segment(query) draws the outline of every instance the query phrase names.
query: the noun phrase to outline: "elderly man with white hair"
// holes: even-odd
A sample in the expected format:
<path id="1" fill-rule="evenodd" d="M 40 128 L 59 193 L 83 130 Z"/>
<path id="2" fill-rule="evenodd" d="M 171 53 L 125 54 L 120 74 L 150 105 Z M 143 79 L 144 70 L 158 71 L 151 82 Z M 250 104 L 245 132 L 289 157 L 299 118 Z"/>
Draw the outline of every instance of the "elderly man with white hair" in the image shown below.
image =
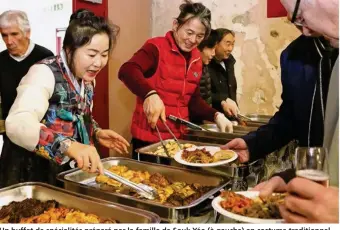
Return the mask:
<path id="1" fill-rule="evenodd" d="M 260 190 L 260 195 L 268 195 L 274 191 L 279 192 L 288 192 L 288 196 L 285 199 L 284 205 L 280 206 L 280 212 L 285 221 L 291 223 L 339 223 L 339 191 L 338 187 L 339 181 L 339 168 L 338 164 L 339 160 L 339 146 L 338 148 L 339 136 L 338 122 L 339 116 L 339 60 L 337 59 L 333 69 L 329 84 L 324 125 L 324 137 L 323 146 L 328 149 L 328 166 L 330 178 L 330 183 L 335 186 L 326 187 L 318 183 L 302 178 L 297 177 L 290 180 L 288 184 L 279 176 L 272 177 L 269 181 L 259 184 L 255 189 Z M 288 12 L 288 16 L 295 25 L 302 27 L 304 34 L 312 33 L 316 32 L 323 35 L 327 39 L 328 39 L 333 47 L 339 47 L 339 0 L 281 0 L 282 4 Z"/>
<path id="2" fill-rule="evenodd" d="M 16 89 L 20 81 L 26 74 L 31 66 L 37 62 L 45 58 L 54 55 L 51 51 L 39 45 L 33 43 L 30 39 L 31 30 L 29 21 L 25 12 L 14 10 L 4 11 L 0 16 L 0 32 L 7 49 L 0 53 L 0 89 L 3 118 L 5 120 L 17 95 Z M 9 140 L 4 133 L 4 143 L 0 159 L 0 188 L 6 186 L 20 182 L 33 181 L 35 180 L 35 175 L 31 174 L 29 169 L 33 167 L 39 167 L 39 165 L 32 165 L 33 163 L 32 158 L 39 158 L 34 154 L 16 145 Z M 10 162 L 26 162 L 27 166 L 25 169 L 21 168 L 9 168 L 8 166 Z M 12 172 L 16 172 L 20 171 L 20 178 L 12 176 L 17 174 Z M 44 169 L 42 169 L 40 173 L 44 173 Z M 46 160 L 41 158 L 39 161 Z"/>

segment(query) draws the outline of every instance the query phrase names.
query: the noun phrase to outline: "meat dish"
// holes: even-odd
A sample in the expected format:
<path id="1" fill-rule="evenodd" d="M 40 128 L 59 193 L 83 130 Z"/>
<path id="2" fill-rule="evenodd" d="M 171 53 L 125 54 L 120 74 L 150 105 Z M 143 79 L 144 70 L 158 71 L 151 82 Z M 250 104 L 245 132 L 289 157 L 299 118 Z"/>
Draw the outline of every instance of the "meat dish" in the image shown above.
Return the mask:
<path id="1" fill-rule="evenodd" d="M 172 140 L 168 142 L 167 143 L 165 146 L 170 156 L 173 158 L 175 154 L 179 151 L 180 151 L 180 149 L 178 145 L 175 141 Z M 155 155 L 159 156 L 168 157 L 163 146 L 158 146 L 156 151 L 152 152 L 147 152 L 148 154 Z M 183 143 L 185 144 L 180 144 L 182 149 L 186 149 L 188 148 L 195 147 L 195 145 L 193 144 L 187 143 Z"/>
<path id="2" fill-rule="evenodd" d="M 286 194 L 274 194 L 264 199 L 257 198 L 255 199 L 251 199 L 244 196 L 231 191 L 222 191 L 221 196 L 224 200 L 220 202 L 221 207 L 230 212 L 240 215 L 253 218 L 268 219 L 280 219 L 282 218 L 279 211 L 279 205 L 283 203 Z"/>
<path id="3" fill-rule="evenodd" d="M 201 163 L 206 164 L 216 162 L 223 160 L 227 160 L 232 158 L 233 157 L 235 153 L 233 151 L 227 150 L 221 150 L 212 155 L 211 153 L 204 148 L 200 149 L 198 148 L 194 150 L 183 150 L 181 157 L 184 160 L 191 163 Z"/>
<path id="4" fill-rule="evenodd" d="M 185 182 L 176 181 L 172 181 L 159 173 L 155 173 L 151 174 L 146 171 L 137 171 L 129 169 L 127 166 L 111 166 L 108 170 L 129 180 L 136 183 L 142 183 L 152 187 L 157 191 L 158 197 L 154 201 L 165 205 L 174 206 L 181 206 L 190 204 L 193 201 L 197 199 L 207 192 L 213 188 L 209 186 L 203 186 L 197 183 L 189 184 Z M 104 175 L 100 175 L 96 177 L 96 182 L 99 183 L 101 188 L 107 190 L 129 195 L 135 197 L 139 199 L 146 199 L 139 195 L 136 191 L 124 185 L 119 182 Z"/>
<path id="5" fill-rule="evenodd" d="M 84 213 L 79 210 L 74 209 L 63 206 L 54 200 L 41 201 L 36 199 L 28 198 L 20 202 L 14 201 L 9 204 L 2 207 L 0 211 L 0 223 L 116 223 L 116 221 L 111 219 L 103 219 L 93 214 Z"/>

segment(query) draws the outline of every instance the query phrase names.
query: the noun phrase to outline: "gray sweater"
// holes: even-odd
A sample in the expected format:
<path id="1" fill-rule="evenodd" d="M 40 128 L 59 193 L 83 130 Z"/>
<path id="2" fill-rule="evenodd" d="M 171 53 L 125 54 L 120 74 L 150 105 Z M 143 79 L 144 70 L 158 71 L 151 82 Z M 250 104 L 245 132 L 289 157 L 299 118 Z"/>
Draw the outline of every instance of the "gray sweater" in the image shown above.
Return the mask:
<path id="1" fill-rule="evenodd" d="M 328 163 L 330 179 L 330 185 L 338 187 L 339 183 L 339 129 L 338 125 L 339 115 L 339 59 L 337 59 L 333 69 L 330 81 L 329 86 L 326 109 L 324 127 L 324 141 L 323 146 L 328 149 Z"/>

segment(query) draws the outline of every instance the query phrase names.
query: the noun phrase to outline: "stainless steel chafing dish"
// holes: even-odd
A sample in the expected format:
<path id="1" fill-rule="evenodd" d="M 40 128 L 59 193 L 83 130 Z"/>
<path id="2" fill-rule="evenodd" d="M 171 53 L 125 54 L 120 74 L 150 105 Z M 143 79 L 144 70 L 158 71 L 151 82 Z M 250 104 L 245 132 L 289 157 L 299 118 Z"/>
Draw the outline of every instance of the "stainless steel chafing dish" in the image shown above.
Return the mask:
<path id="1" fill-rule="evenodd" d="M 191 128 L 187 128 L 187 132 L 183 135 L 183 139 L 187 139 L 193 141 L 206 142 L 213 143 L 224 144 L 233 139 L 241 137 L 249 133 L 249 132 L 257 130 L 260 126 L 264 125 L 265 123 L 258 122 L 254 121 L 247 121 L 247 126 L 235 125 L 233 127 L 233 133 L 220 132 L 216 124 L 204 124 L 199 126 L 202 127 L 202 130 Z"/>
<path id="2" fill-rule="evenodd" d="M 253 121 L 245 121 L 246 125 L 247 126 L 243 126 L 238 124 L 237 123 L 233 125 L 233 133 L 231 134 L 222 132 L 221 133 L 217 126 L 215 123 L 207 124 L 198 125 L 203 129 L 187 128 L 188 132 L 185 136 L 200 136 L 202 141 L 205 138 L 210 141 L 211 141 L 211 137 L 218 138 L 217 140 L 218 142 L 219 140 L 218 139 L 222 139 L 231 140 L 231 139 L 245 135 L 250 132 L 255 130 L 259 127 L 265 124 L 267 124 L 272 116 L 262 115 L 250 114 L 245 115 Z M 217 143 L 216 141 L 214 142 Z"/>
<path id="3" fill-rule="evenodd" d="M 271 117 L 266 115 L 256 115 L 248 114 L 247 117 L 249 116 L 254 121 L 246 121 L 247 126 L 235 125 L 233 127 L 234 133 L 229 133 L 219 132 L 218 128 L 217 128 L 216 124 L 204 124 L 200 126 L 205 129 L 204 130 L 189 128 L 187 128 L 187 132 L 183 134 L 182 139 L 190 140 L 191 141 L 206 142 L 218 144 L 224 144 L 235 138 L 238 138 L 243 136 L 263 125 L 268 123 Z"/>
<path id="4" fill-rule="evenodd" d="M 187 133 L 183 134 L 183 137 L 181 137 L 185 140 L 198 142 L 202 142 L 206 143 L 223 145 L 235 138 L 241 137 L 245 135 L 241 134 L 226 134 L 222 135 L 225 137 L 211 136 L 207 135 L 207 132 L 188 131 Z"/>
<path id="5" fill-rule="evenodd" d="M 233 133 L 236 134 L 246 134 L 257 129 L 259 127 L 255 126 L 246 126 L 234 125 L 233 128 Z M 220 131 L 216 124 L 204 124 L 199 126 L 209 131 L 204 131 L 206 132 L 210 131 L 211 132 L 219 133 L 219 135 L 221 135 L 226 134 L 221 132 Z"/>
<path id="6" fill-rule="evenodd" d="M 234 133 L 220 132 L 219 131 L 215 124 L 211 124 L 207 125 L 203 125 L 211 130 L 207 131 L 203 130 L 190 129 L 188 128 L 186 133 L 184 134 L 184 138 L 182 139 L 188 139 L 194 141 L 205 142 L 221 144 L 225 144 L 231 140 L 235 138 L 241 137 L 248 133 L 247 131 L 240 131 L 243 129 L 238 127 L 235 130 Z M 236 130 L 239 130 L 238 133 Z"/>
<path id="7" fill-rule="evenodd" d="M 192 167 L 180 164 L 173 159 L 165 156 L 158 156 L 149 153 L 157 151 L 158 147 L 162 146 L 160 142 L 141 148 L 137 149 L 138 156 L 148 156 L 148 160 L 159 163 L 179 167 L 206 172 L 211 172 L 215 174 L 220 175 L 224 177 L 231 177 L 233 182 L 231 188 L 234 190 L 247 190 L 248 186 L 254 186 L 261 181 L 264 176 L 264 160 L 260 159 L 249 163 L 240 165 L 238 162 L 231 163 L 224 165 L 213 167 Z M 193 144 L 197 146 L 219 146 L 219 144 L 213 144 L 209 143 L 192 141 L 184 140 L 177 140 L 182 144 L 186 143 L 189 144 Z M 164 141 L 166 144 L 174 140 L 169 139 Z"/>
<path id="8" fill-rule="evenodd" d="M 96 174 L 91 174 L 77 169 L 69 170 L 58 175 L 58 179 L 64 182 L 64 187 L 69 190 L 107 200 L 153 212 L 158 214 L 164 222 L 179 223 L 188 222 L 191 217 L 198 215 L 211 210 L 211 201 L 209 198 L 214 195 L 219 193 L 219 191 L 227 186 L 230 182 L 229 178 L 228 178 L 205 172 L 204 173 L 182 168 L 178 168 L 145 162 L 140 162 L 135 160 L 124 158 L 118 158 L 111 157 L 102 160 L 104 167 L 108 168 L 113 165 L 124 165 L 133 170 L 138 170 L 147 171 L 150 173 L 159 173 L 173 181 L 181 181 L 192 184 L 193 183 L 198 183 L 204 186 L 213 186 L 213 188 L 201 197 L 186 206 L 168 206 L 148 200 L 139 199 L 131 196 L 104 190 L 95 181 Z"/>
<path id="9" fill-rule="evenodd" d="M 136 149 L 136 151 L 138 155 L 138 160 L 140 160 L 140 156 L 144 156 L 142 155 L 148 156 L 149 161 L 156 162 L 154 163 L 159 163 L 168 162 L 165 164 L 179 167 L 184 166 L 178 163 L 172 158 L 166 157 L 168 156 L 163 156 L 152 154 L 153 153 L 157 151 L 159 147 L 162 147 L 161 141 L 138 149 Z M 197 146 L 208 146 L 206 145 L 213 146 L 219 146 L 219 144 L 213 144 L 201 142 L 185 140 L 178 139 L 179 144 L 191 144 Z M 176 140 L 170 139 L 168 139 L 163 141 L 166 146 L 169 142 L 173 142 Z"/>
<path id="10" fill-rule="evenodd" d="M 267 115 L 253 114 L 247 114 L 244 116 L 246 116 L 252 120 L 251 122 L 258 123 L 260 123 L 265 124 L 269 122 L 269 121 L 272 117 L 271 115 Z"/>
<path id="11" fill-rule="evenodd" d="M 82 212 L 91 213 L 103 218 L 111 218 L 118 221 L 120 223 L 160 223 L 160 218 L 156 214 L 149 212 L 102 200 L 68 191 L 60 188 L 37 182 L 29 182 L 27 183 L 21 183 L 4 188 L 0 190 L 0 206 L 6 205 L 13 201 L 21 201 L 28 198 L 34 198 L 43 201 L 50 200 L 54 200 L 65 206 L 81 210 Z"/>

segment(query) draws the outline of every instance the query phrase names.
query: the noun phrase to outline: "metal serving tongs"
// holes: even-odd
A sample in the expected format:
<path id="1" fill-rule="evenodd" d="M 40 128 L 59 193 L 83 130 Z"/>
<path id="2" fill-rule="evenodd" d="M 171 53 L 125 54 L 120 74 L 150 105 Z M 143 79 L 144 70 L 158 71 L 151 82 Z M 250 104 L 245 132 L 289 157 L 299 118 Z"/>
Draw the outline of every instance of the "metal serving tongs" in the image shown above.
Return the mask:
<path id="1" fill-rule="evenodd" d="M 239 113 L 238 112 L 238 117 L 242 118 L 243 119 L 248 121 L 252 121 L 252 119 L 246 116 Z"/>
<path id="2" fill-rule="evenodd" d="M 162 138 L 158 128 L 157 123 L 155 127 L 157 132 L 157 133 L 161 143 L 167 156 L 170 158 L 172 158 L 166 147 L 166 144 L 165 144 L 163 139 Z M 172 136 L 175 142 L 178 146 L 181 151 L 182 149 L 181 145 L 178 140 L 174 134 L 168 126 L 165 121 L 162 120 L 162 121 L 164 125 L 168 131 Z"/>
<path id="3" fill-rule="evenodd" d="M 173 115 L 169 115 L 168 118 L 173 121 L 178 123 L 183 124 L 192 129 L 197 130 L 205 131 L 209 132 L 211 131 L 207 129 L 193 123 L 183 119 L 175 116 Z"/>
<path id="4" fill-rule="evenodd" d="M 178 146 L 181 151 L 182 149 L 181 145 L 176 137 L 169 127 L 166 123 L 166 121 L 163 121 L 162 119 L 162 121 L 164 125 L 168 131 L 172 136 L 174 140 Z"/>
<path id="5" fill-rule="evenodd" d="M 157 198 L 158 194 L 157 192 L 153 187 L 140 183 L 137 184 L 126 179 L 116 174 L 111 172 L 108 170 L 104 169 L 104 175 L 105 175 L 110 178 L 122 183 L 123 184 L 137 191 L 138 194 L 148 199 L 153 200 Z"/>
<path id="6" fill-rule="evenodd" d="M 138 194 L 148 199 L 153 200 L 157 198 L 158 196 L 158 194 L 156 190 L 152 187 L 141 183 L 137 184 L 126 179 L 114 173 L 113 173 L 106 169 L 104 169 L 104 175 L 121 183 L 137 191 Z M 77 166 L 77 164 L 75 160 L 72 160 L 70 163 L 70 167 L 72 168 L 76 168 Z"/>
<path id="7" fill-rule="evenodd" d="M 155 127 L 160 141 L 164 149 L 164 151 L 169 158 L 171 158 L 171 156 L 168 151 L 164 142 L 160 134 L 157 124 L 156 125 Z"/>

